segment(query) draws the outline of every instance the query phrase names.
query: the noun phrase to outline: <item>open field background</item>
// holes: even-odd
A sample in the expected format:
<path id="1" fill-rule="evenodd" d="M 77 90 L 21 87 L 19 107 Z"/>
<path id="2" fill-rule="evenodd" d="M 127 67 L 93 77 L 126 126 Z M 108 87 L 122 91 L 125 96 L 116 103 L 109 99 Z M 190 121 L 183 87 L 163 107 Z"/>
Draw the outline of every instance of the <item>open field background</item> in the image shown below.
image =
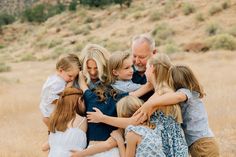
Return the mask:
<path id="1" fill-rule="evenodd" d="M 133 0 L 132 4 L 130 8 L 124 7 L 122 11 L 118 5 L 114 6 L 107 6 L 103 9 L 78 6 L 77 11 L 73 12 L 66 11 L 60 14 L 50 18 L 45 22 L 40 24 L 17 21 L 11 25 L 3 26 L 0 32 L 0 135 L 0 157 L 43 157 L 48 155 L 40 151 L 40 146 L 47 138 L 47 130 L 41 120 L 41 116 L 39 110 L 39 102 L 41 87 L 47 76 L 54 72 L 55 60 L 62 53 L 74 52 L 78 54 L 87 43 L 96 43 L 102 45 L 112 52 L 119 50 L 126 50 L 130 51 L 130 41 L 132 36 L 143 33 L 150 33 L 155 39 L 158 51 L 168 53 L 174 62 L 189 65 L 196 74 L 203 85 L 208 96 L 203 99 L 209 116 L 210 125 L 220 145 L 221 153 L 221 157 L 236 157 L 236 74 L 235 70 L 236 64 L 236 0 L 177 0 Z"/>
<path id="2" fill-rule="evenodd" d="M 1 137 L 0 144 L 0 157 L 42 157 L 47 155 L 40 151 L 40 146 L 47 137 L 47 130 L 42 122 L 38 106 L 41 87 L 46 77 L 53 72 L 55 61 L 46 61 L 44 62 L 31 62 L 11 63 L 12 71 L 7 73 L 0 74 L 1 83 L 0 84 L 0 102 L 1 106 L 0 115 L 0 127 L 1 125 L 0 133 Z M 215 134 L 221 149 L 221 155 L 225 157 L 234 157 L 236 153 L 236 104 L 235 106 L 236 98 L 236 75 L 235 71 L 236 63 L 236 52 L 210 52 L 207 54 L 191 54 L 181 53 L 172 55 L 172 59 L 176 63 L 186 64 L 192 67 L 196 74 L 199 78 L 206 90 L 207 96 L 203 99 L 208 113 L 210 125 Z"/>

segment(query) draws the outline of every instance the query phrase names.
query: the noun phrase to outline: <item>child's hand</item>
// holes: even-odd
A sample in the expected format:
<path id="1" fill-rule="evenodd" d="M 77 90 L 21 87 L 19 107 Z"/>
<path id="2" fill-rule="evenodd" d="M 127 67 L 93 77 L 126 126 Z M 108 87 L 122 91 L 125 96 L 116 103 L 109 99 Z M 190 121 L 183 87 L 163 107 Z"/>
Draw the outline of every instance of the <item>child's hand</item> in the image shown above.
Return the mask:
<path id="1" fill-rule="evenodd" d="M 97 108 L 94 107 L 93 110 L 94 108 L 95 112 L 87 112 L 87 118 L 88 122 L 93 123 L 98 123 L 103 122 L 103 119 L 105 115 Z"/>
<path id="2" fill-rule="evenodd" d="M 49 142 L 45 142 L 41 147 L 42 151 L 47 151 L 51 148 L 50 147 L 48 143 Z"/>
<path id="3" fill-rule="evenodd" d="M 70 157 L 84 157 L 79 154 L 81 154 L 80 151 L 74 150 L 70 150 L 71 154 Z"/>
<path id="4" fill-rule="evenodd" d="M 111 131 L 113 132 L 110 134 L 112 138 L 116 140 L 118 144 L 119 141 L 120 142 L 124 142 L 124 141 L 121 130 L 118 129 L 118 130 Z"/>
<path id="5" fill-rule="evenodd" d="M 154 111 L 153 109 L 150 109 L 150 107 L 146 105 L 141 106 L 136 112 L 135 112 L 132 117 L 133 117 L 133 116 L 138 117 L 138 123 L 142 123 L 148 119 L 152 114 Z"/>
<path id="6" fill-rule="evenodd" d="M 79 74 L 78 83 L 80 87 L 84 92 L 88 87 L 86 83 L 85 78 L 82 72 L 82 70 Z"/>

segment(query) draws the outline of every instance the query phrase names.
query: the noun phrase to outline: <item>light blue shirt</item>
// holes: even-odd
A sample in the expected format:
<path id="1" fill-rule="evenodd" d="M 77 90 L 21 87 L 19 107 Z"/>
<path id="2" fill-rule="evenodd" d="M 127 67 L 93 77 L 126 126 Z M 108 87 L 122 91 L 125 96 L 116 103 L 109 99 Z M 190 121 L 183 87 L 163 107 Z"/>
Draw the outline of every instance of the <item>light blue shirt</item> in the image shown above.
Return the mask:
<path id="1" fill-rule="evenodd" d="M 130 80 L 126 81 L 117 80 L 119 81 L 117 81 L 113 84 L 111 86 L 115 89 L 122 92 L 131 92 L 135 91 L 141 87 L 141 85 L 139 84 L 134 83 Z"/>
<path id="2" fill-rule="evenodd" d="M 184 131 L 185 135 L 186 141 L 189 147 L 192 143 L 193 143 L 199 139 L 206 137 L 212 137 L 214 136 L 210 128 L 209 128 L 207 112 L 206 111 L 203 103 L 199 97 L 199 93 L 197 92 L 192 92 L 188 89 L 182 88 L 176 91 L 179 92 L 183 93 L 187 96 L 187 100 L 184 102 L 182 102 L 180 106 L 181 108 L 183 118 L 183 122 L 182 127 Z"/>

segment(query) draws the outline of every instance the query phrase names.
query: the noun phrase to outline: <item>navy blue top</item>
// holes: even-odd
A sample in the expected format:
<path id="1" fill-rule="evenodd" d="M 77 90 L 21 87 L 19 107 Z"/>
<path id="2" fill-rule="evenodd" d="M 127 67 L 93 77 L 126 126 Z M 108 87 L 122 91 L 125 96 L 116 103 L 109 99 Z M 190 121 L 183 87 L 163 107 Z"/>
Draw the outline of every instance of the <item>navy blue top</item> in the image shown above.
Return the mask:
<path id="1" fill-rule="evenodd" d="M 122 98 L 128 95 L 128 93 L 117 94 L 116 98 L 114 99 L 112 96 L 108 95 L 106 100 L 102 102 L 98 101 L 98 98 L 96 94 L 89 89 L 87 89 L 84 93 L 84 99 L 87 111 L 91 112 L 95 111 L 91 108 L 95 107 L 99 109 L 103 114 L 110 116 L 117 117 L 116 106 L 116 102 L 120 100 Z M 103 141 L 107 140 L 110 136 L 110 133 L 117 128 L 114 127 L 103 123 L 88 123 L 88 127 L 87 134 L 88 141 Z"/>
<path id="2" fill-rule="evenodd" d="M 138 71 L 136 70 L 134 66 L 133 67 L 133 72 L 134 70 L 132 78 L 133 83 L 140 84 L 142 85 L 146 83 L 147 82 L 146 75 L 140 75 Z M 154 93 L 154 91 L 151 91 L 140 97 L 140 100 L 141 98 L 144 102 L 147 101 Z"/>

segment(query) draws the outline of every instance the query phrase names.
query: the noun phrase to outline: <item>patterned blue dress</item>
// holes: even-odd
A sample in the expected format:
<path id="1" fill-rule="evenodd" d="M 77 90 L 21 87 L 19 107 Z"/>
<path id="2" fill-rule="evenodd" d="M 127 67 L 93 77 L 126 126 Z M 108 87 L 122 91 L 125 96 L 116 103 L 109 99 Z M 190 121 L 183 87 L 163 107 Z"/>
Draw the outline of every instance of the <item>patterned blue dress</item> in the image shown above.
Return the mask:
<path id="1" fill-rule="evenodd" d="M 161 134 L 162 141 L 163 151 L 166 157 L 188 157 L 188 149 L 184 134 L 180 124 L 179 124 L 170 116 L 165 116 L 165 114 L 164 113 L 160 111 L 156 111 L 151 117 L 151 123 L 153 123 L 160 128 L 162 127 Z M 158 131 L 157 134 L 159 134 Z"/>
<path id="2" fill-rule="evenodd" d="M 141 143 L 137 145 L 135 157 L 164 157 L 166 156 L 163 151 L 162 145 L 161 130 L 163 128 L 157 127 L 154 130 L 144 126 L 137 126 L 129 125 L 126 129 L 126 133 L 130 131 L 132 131 L 141 136 L 142 138 Z"/>

